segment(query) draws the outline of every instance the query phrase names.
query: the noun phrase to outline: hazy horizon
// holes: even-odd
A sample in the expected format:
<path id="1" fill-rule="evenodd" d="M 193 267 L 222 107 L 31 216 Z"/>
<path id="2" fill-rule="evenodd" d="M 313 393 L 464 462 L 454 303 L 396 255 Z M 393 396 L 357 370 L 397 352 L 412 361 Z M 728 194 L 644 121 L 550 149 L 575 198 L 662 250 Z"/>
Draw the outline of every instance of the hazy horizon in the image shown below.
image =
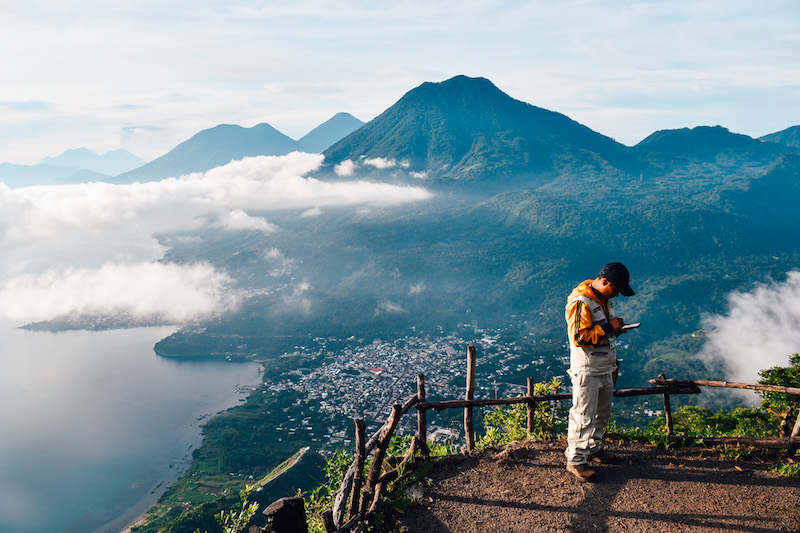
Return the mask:
<path id="1" fill-rule="evenodd" d="M 287 5 L 242 1 L 227 3 L 181 1 L 99 4 L 86 0 L 70 0 L 56 4 L 35 1 L 0 7 L 0 40 L 8 82 L 0 90 L 0 162 L 29 165 L 72 148 L 85 147 L 99 153 L 123 148 L 146 160 L 154 159 L 201 130 L 228 122 L 248 127 L 265 121 L 295 140 L 340 111 L 368 122 L 424 81 L 439 82 L 459 74 L 488 78 L 511 97 L 563 114 L 628 146 L 657 130 L 720 124 L 734 132 L 759 137 L 800 123 L 800 59 L 795 28 L 800 18 L 800 5 L 792 1 L 743 2 L 568 1 L 559 3 L 470 0 L 439 5 L 416 1 L 378 6 L 349 0 L 332 5 L 310 0 Z"/>

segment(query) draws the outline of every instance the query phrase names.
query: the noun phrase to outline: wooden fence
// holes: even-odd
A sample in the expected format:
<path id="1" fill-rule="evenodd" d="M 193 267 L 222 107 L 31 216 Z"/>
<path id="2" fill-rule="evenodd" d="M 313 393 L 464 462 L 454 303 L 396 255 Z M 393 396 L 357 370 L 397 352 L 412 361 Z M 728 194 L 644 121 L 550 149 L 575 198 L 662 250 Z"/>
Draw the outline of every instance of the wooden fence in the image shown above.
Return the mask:
<path id="1" fill-rule="evenodd" d="M 417 392 L 403 404 L 395 404 L 386 423 L 366 441 L 364 419 L 355 419 L 355 456 L 336 494 L 333 507 L 322 515 L 327 533 L 359 532 L 363 530 L 365 520 L 369 514 L 374 512 L 387 486 L 398 477 L 400 471 L 414 456 L 417 451 L 427 456 L 429 452 L 427 441 L 427 412 L 431 409 L 438 412 L 454 408 L 464 408 L 464 434 L 467 450 L 472 451 L 476 445 L 473 423 L 473 408 L 480 407 L 526 404 L 528 435 L 532 431 L 534 424 L 534 412 L 536 403 L 571 399 L 571 393 L 559 393 L 534 395 L 533 378 L 527 378 L 527 396 L 490 399 L 475 399 L 476 348 L 469 345 L 467 352 L 467 375 L 465 400 L 427 401 L 424 373 L 417 376 Z M 800 388 L 701 380 L 680 380 L 668 379 L 662 374 L 655 379 L 649 381 L 654 387 L 615 390 L 614 397 L 653 395 L 663 395 L 667 435 L 680 444 L 691 442 L 693 438 L 674 435 L 670 396 L 677 394 L 699 394 L 701 386 L 736 388 L 785 393 L 800 396 Z M 387 449 L 400 419 L 414 407 L 417 412 L 417 431 L 407 452 L 401 462 L 384 473 L 383 468 Z M 792 452 L 800 447 L 800 416 L 799 414 L 789 438 L 702 438 L 703 442 L 712 445 L 736 444 L 768 448 L 786 448 Z M 372 452 L 373 458 L 366 479 L 361 479 L 367 458 Z"/>

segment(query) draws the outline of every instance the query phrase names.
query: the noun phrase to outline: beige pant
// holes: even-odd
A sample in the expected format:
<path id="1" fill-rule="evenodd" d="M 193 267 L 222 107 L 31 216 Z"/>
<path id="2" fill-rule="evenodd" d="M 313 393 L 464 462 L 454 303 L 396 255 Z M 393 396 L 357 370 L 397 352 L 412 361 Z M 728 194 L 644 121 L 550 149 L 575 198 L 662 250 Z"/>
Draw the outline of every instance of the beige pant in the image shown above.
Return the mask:
<path id="1" fill-rule="evenodd" d="M 569 423 L 568 427 L 566 457 L 569 464 L 586 464 L 590 455 L 599 451 L 605 428 L 609 421 L 610 417 L 614 388 L 613 378 L 611 373 L 594 376 L 579 374 L 574 374 L 570 371 L 572 383 L 572 400 L 573 404 L 569 412 Z"/>

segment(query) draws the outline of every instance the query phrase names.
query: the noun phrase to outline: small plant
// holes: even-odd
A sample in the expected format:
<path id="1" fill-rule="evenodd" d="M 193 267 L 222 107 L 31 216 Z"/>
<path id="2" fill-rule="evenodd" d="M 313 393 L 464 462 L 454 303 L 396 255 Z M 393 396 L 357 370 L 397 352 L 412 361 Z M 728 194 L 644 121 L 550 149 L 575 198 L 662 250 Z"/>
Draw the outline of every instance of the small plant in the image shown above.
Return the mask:
<path id="1" fill-rule="evenodd" d="M 257 512 L 259 505 L 257 502 L 248 502 L 248 497 L 253 487 L 248 485 L 240 494 L 241 505 L 239 509 L 223 510 L 213 516 L 222 528 L 223 533 L 241 533 L 248 525 Z M 198 529 L 193 533 L 199 533 Z"/>
<path id="2" fill-rule="evenodd" d="M 789 458 L 787 463 L 781 463 L 774 466 L 770 470 L 774 473 L 786 477 L 800 478 L 800 463 L 797 462 Z"/>
<path id="3" fill-rule="evenodd" d="M 257 502 L 248 502 L 248 496 L 252 488 L 248 486 L 240 493 L 241 503 L 241 508 L 238 510 L 223 510 L 216 514 L 215 518 L 222 527 L 224 533 L 241 533 L 247 526 L 257 511 L 259 506 Z"/>
<path id="4" fill-rule="evenodd" d="M 457 455 L 460 450 L 453 442 L 449 440 L 441 444 L 430 442 L 429 441 L 428 445 L 430 452 L 430 457 L 441 457 L 453 455 Z"/>
<path id="5" fill-rule="evenodd" d="M 606 435 L 615 434 L 623 439 L 633 442 L 639 442 L 648 443 L 655 446 L 667 449 L 671 449 L 675 445 L 674 441 L 670 440 L 663 427 L 652 424 L 647 428 L 630 428 L 617 426 L 615 421 L 612 419 L 607 428 Z"/>
<path id="6" fill-rule="evenodd" d="M 321 516 L 324 511 L 331 508 L 334 502 L 335 494 L 339 489 L 343 480 L 344 476 L 352 461 L 352 455 L 346 450 L 341 450 L 329 459 L 326 463 L 324 468 L 326 476 L 326 482 L 313 490 L 306 498 L 308 505 L 308 523 L 310 533 L 325 533 L 325 528 Z"/>
<path id="7" fill-rule="evenodd" d="M 715 447 L 715 450 L 719 455 L 723 459 L 736 461 L 747 458 L 753 455 L 753 450 L 743 449 L 738 446 L 729 446 L 725 445 L 723 446 Z"/>
<path id="8" fill-rule="evenodd" d="M 549 401 L 544 401 L 535 403 L 533 415 L 533 431 L 528 436 L 527 427 L 527 406 L 522 403 L 507 407 L 498 407 L 486 415 L 484 419 L 484 427 L 485 435 L 478 442 L 478 447 L 497 446 L 530 438 L 538 440 L 543 440 L 553 438 L 564 429 L 564 422 L 565 416 L 563 410 L 559 405 Z M 543 395 L 558 392 L 564 382 L 557 378 L 553 378 L 549 383 L 535 383 L 534 388 L 534 395 Z"/>

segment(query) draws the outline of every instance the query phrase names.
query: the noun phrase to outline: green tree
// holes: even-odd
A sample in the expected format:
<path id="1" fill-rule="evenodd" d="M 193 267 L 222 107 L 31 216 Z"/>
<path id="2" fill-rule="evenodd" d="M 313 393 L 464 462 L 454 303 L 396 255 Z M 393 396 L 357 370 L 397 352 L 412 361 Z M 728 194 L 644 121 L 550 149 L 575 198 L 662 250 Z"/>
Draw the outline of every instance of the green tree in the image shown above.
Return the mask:
<path id="1" fill-rule="evenodd" d="M 761 407 L 778 418 L 782 435 L 789 436 L 793 427 L 793 421 L 797 418 L 800 407 L 800 396 L 790 395 L 782 393 L 762 391 L 758 393 L 763 397 Z M 800 354 L 795 353 L 790 358 L 790 365 L 786 367 L 775 367 L 761 371 L 759 383 L 764 384 L 792 387 L 800 387 Z"/>

